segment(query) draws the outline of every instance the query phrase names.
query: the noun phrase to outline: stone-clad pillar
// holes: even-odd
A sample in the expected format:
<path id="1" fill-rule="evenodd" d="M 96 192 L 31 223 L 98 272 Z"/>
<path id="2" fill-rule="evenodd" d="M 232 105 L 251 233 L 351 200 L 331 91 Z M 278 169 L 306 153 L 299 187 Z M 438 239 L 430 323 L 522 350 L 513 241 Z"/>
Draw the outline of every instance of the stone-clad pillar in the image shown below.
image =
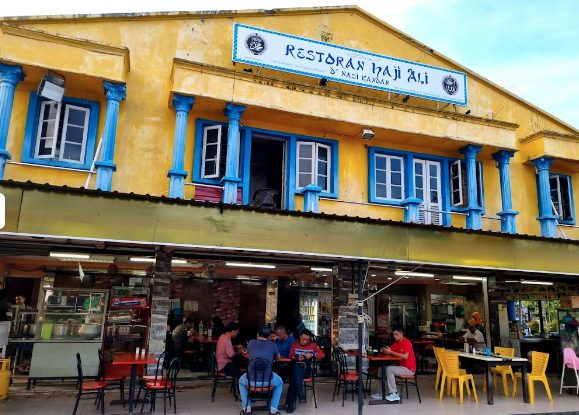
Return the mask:
<path id="1" fill-rule="evenodd" d="M 126 98 L 126 83 L 113 83 L 108 81 L 104 81 L 104 88 L 107 101 L 107 105 L 105 123 L 102 138 L 101 156 L 99 161 L 95 162 L 95 166 L 97 170 L 96 188 L 102 190 L 111 191 L 112 185 L 112 175 L 116 168 L 114 161 L 114 153 L 117 129 L 118 115 L 120 102 Z"/>
<path id="2" fill-rule="evenodd" d="M 167 175 L 170 179 L 169 190 L 169 197 L 174 198 L 183 198 L 184 188 L 184 180 L 187 176 L 187 173 L 184 169 L 184 158 L 186 138 L 188 115 L 195 101 L 195 97 L 174 94 L 173 101 L 173 106 L 176 112 L 175 131 L 174 136 L 173 161 L 172 168 L 168 171 Z"/>
<path id="3" fill-rule="evenodd" d="M 163 251 L 157 250 L 156 255 L 156 261 L 154 267 L 154 275 L 150 282 L 151 296 L 151 317 L 148 342 L 149 352 L 153 353 L 158 357 L 165 349 L 166 332 L 168 315 L 170 310 L 170 292 L 171 266 L 172 254 Z M 154 370 L 156 365 L 148 366 L 148 371 Z"/>
<path id="4" fill-rule="evenodd" d="M 4 173 L 6 161 L 11 159 L 11 155 L 6 148 L 10 122 L 16 85 L 26 77 L 21 66 L 15 65 L 9 65 L 0 63 L 0 180 L 4 179 Z"/>

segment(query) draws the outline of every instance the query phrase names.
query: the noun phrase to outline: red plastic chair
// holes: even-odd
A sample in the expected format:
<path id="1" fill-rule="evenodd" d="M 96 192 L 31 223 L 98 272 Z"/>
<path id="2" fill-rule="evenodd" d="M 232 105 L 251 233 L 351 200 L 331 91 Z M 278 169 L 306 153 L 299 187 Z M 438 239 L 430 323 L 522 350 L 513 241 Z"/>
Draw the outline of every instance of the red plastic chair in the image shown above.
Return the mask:
<path id="1" fill-rule="evenodd" d="M 85 382 L 83 376 L 82 363 L 80 353 L 76 353 L 77 362 L 78 380 L 77 384 L 78 386 L 78 392 L 75 396 L 76 400 L 72 415 L 76 415 L 80 399 L 90 398 L 91 400 L 96 395 L 98 404 L 97 409 L 100 405 L 101 414 L 104 414 L 104 402 L 105 388 L 107 387 L 107 383 L 103 381 L 93 381 Z"/>

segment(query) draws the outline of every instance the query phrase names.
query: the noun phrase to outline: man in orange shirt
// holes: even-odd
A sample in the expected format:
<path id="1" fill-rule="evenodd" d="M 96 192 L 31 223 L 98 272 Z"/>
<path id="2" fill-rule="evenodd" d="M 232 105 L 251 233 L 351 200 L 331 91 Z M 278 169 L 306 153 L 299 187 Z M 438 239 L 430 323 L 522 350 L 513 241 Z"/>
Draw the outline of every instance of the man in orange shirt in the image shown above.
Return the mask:
<path id="1" fill-rule="evenodd" d="M 384 347 L 380 349 L 382 353 L 402 358 L 398 366 L 389 366 L 386 368 L 387 388 L 388 395 L 386 396 L 386 400 L 393 402 L 400 401 L 400 397 L 397 391 L 395 377 L 403 375 L 413 375 L 416 371 L 416 362 L 412 344 L 408 339 L 404 337 L 402 328 L 396 327 L 393 331 L 394 343 L 389 347 Z M 372 399 L 382 399 L 382 393 L 372 394 Z"/>

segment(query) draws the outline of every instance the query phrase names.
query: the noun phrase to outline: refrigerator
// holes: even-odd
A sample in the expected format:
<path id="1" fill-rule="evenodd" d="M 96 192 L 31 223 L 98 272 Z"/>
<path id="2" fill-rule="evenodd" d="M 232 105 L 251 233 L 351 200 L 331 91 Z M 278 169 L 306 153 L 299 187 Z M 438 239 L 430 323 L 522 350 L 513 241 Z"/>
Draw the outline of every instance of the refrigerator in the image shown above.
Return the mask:
<path id="1" fill-rule="evenodd" d="M 405 332 L 405 336 L 409 338 L 414 338 L 418 333 L 418 310 L 417 297 L 409 296 L 401 296 L 393 295 L 390 297 L 389 308 L 389 326 L 391 327 L 402 326 Z"/>
<path id="2" fill-rule="evenodd" d="M 318 323 L 319 293 L 316 291 L 304 291 L 306 290 L 300 292 L 299 309 L 302 320 L 306 328 L 311 331 L 314 335 L 318 336 Z"/>

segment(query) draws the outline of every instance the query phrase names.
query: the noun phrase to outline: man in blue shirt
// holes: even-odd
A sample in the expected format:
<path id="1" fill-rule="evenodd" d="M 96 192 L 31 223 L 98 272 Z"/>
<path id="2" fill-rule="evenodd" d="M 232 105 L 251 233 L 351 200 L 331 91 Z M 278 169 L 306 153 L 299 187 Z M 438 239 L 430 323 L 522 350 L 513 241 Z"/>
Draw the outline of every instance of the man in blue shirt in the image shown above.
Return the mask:
<path id="1" fill-rule="evenodd" d="M 277 326 L 275 330 L 276 336 L 274 342 L 279 352 L 280 356 L 285 357 L 289 357 L 289 353 L 291 347 L 295 341 L 294 337 L 292 335 L 288 335 L 287 330 L 284 326 Z"/>
<path id="2" fill-rule="evenodd" d="M 247 349 L 250 359 L 247 373 L 242 375 L 239 379 L 239 388 L 242 405 L 241 415 L 251 414 L 251 403 L 248 399 L 248 394 L 249 384 L 248 375 L 251 376 L 257 375 L 259 379 L 270 379 L 270 385 L 272 388 L 272 393 L 270 405 L 270 414 L 275 415 L 279 415 L 278 408 L 283 388 L 283 381 L 276 373 L 272 372 L 273 361 L 279 359 L 279 353 L 274 343 L 269 340 L 271 334 L 271 330 L 269 326 L 265 325 L 259 327 L 257 340 L 250 340 Z M 269 366 L 261 377 L 258 373 L 258 369 L 254 369 L 255 359 L 261 359 L 269 363 Z M 251 380 L 252 386 L 264 386 L 261 380 L 257 381 Z"/>

